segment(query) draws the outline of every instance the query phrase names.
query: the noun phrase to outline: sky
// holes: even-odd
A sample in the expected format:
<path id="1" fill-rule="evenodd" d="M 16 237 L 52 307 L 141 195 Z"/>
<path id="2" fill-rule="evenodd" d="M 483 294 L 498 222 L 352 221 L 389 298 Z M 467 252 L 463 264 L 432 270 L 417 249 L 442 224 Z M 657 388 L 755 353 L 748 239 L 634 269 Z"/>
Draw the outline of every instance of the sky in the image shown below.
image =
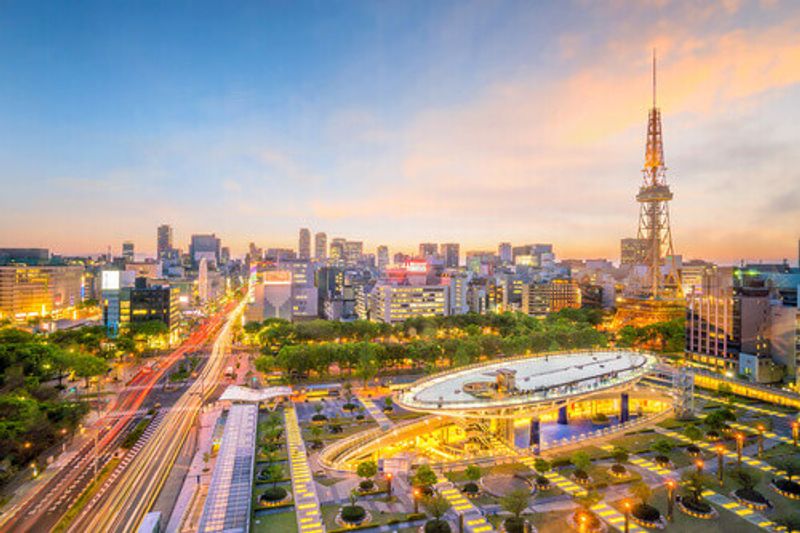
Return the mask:
<path id="1" fill-rule="evenodd" d="M 667 176 L 675 197 L 670 207 L 675 250 L 685 257 L 720 261 L 797 259 L 800 210 L 800 2 L 761 1 L 683 2 L 669 0 L 516 2 L 494 1 L 398 1 L 115 2 L 0 1 L 0 246 L 40 246 L 68 255 L 120 250 L 122 241 L 134 240 L 138 252 L 154 252 L 157 225 L 172 224 L 178 246 L 186 250 L 191 233 L 216 233 L 236 256 L 252 241 L 261 247 L 296 246 L 299 227 L 364 242 L 367 250 L 386 243 L 392 251 L 413 251 L 419 242 L 460 242 L 463 250 L 496 248 L 498 242 L 553 242 L 558 257 L 619 257 L 619 238 L 635 236 L 648 107 L 651 103 L 651 54 L 658 49 L 658 106 L 662 108 Z"/>

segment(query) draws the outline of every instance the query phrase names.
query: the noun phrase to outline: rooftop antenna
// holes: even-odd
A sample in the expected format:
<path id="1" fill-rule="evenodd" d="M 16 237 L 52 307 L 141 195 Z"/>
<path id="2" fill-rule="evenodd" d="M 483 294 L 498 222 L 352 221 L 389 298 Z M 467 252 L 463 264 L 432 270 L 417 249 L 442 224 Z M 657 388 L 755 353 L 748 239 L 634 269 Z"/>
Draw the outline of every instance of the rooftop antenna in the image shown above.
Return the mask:
<path id="1" fill-rule="evenodd" d="M 656 49 L 654 46 L 653 51 L 653 62 L 652 73 L 653 81 L 652 79 L 653 104 L 653 108 L 657 107 L 656 106 L 656 86 L 657 88 L 656 78 L 657 62 Z"/>

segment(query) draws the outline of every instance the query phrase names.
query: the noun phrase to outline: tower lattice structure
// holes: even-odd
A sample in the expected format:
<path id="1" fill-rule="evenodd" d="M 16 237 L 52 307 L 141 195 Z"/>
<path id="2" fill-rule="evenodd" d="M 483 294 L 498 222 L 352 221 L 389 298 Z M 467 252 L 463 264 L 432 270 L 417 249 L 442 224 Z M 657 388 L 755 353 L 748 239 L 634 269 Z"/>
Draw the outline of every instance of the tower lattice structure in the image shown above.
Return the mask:
<path id="1" fill-rule="evenodd" d="M 645 264 L 647 268 L 647 276 L 642 288 L 643 296 L 655 299 L 674 298 L 680 295 L 680 281 L 674 255 L 669 213 L 669 202 L 674 197 L 666 180 L 666 169 L 664 158 L 661 118 L 661 113 L 656 104 L 656 57 L 653 53 L 653 105 L 649 113 L 643 181 L 636 198 L 640 205 L 640 211 L 638 229 L 638 239 L 646 241 Z"/>

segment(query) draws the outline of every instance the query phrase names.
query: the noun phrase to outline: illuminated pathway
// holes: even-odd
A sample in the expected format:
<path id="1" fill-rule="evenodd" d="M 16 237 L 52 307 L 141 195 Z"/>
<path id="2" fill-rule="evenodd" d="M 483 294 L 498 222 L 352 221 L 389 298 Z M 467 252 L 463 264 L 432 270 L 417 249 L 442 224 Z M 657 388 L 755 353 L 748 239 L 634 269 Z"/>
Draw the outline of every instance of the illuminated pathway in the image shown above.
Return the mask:
<path id="1" fill-rule="evenodd" d="M 451 505 L 454 512 L 458 515 L 464 515 L 464 529 L 469 533 L 484 533 L 494 531 L 490 523 L 485 519 L 477 508 L 458 489 L 454 488 L 452 483 L 445 478 L 440 477 L 436 487 L 438 491 Z"/>
<path id="2" fill-rule="evenodd" d="M 322 522 L 322 517 L 315 484 L 312 478 L 304 443 L 294 407 L 290 406 L 284 410 L 292 485 L 298 531 L 302 533 L 323 533 L 325 528 Z"/>
<path id="3" fill-rule="evenodd" d="M 379 425 L 381 429 L 386 430 L 391 429 L 395 424 L 384 414 L 382 409 L 378 407 L 372 399 L 361 396 L 360 395 L 358 398 L 368 412 Z"/>

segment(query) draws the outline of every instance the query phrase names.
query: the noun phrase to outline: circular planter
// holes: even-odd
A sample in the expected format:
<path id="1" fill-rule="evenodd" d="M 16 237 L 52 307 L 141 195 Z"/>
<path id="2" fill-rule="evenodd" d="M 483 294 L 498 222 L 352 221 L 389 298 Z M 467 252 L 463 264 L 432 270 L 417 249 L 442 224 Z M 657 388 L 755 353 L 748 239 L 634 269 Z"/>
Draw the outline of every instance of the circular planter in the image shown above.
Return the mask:
<path id="1" fill-rule="evenodd" d="M 580 472 L 585 472 L 583 473 L 587 475 L 584 477 L 575 474 L 579 470 L 575 470 L 571 475 L 572 479 L 578 484 L 582 486 L 588 486 L 591 482 L 591 478 L 586 472 L 581 470 Z"/>
<path id="2" fill-rule="evenodd" d="M 624 479 L 630 476 L 629 471 L 624 466 L 620 465 L 614 465 L 607 471 L 611 476 L 617 479 Z"/>
<path id="3" fill-rule="evenodd" d="M 690 456 L 695 457 L 699 456 L 701 452 L 701 450 L 697 445 L 691 444 L 690 445 L 686 447 L 686 451 Z"/>
<path id="4" fill-rule="evenodd" d="M 658 456 L 654 457 L 654 461 L 656 465 L 662 468 L 669 468 L 672 466 L 669 457 L 664 455 L 656 455 Z"/>
<path id="5" fill-rule="evenodd" d="M 582 529 L 578 519 L 578 513 L 570 513 L 567 518 L 567 522 L 571 529 L 575 531 L 581 531 L 587 533 L 604 533 L 608 530 L 606 524 L 600 520 L 597 516 L 590 512 L 586 511 L 580 511 L 581 514 L 585 514 L 590 517 L 590 521 Z"/>
<path id="6" fill-rule="evenodd" d="M 371 515 L 369 511 L 360 506 L 356 505 L 355 508 L 361 510 L 363 514 L 359 513 L 359 517 L 345 520 L 342 515 L 345 508 L 350 508 L 350 506 L 341 507 L 338 512 L 335 521 L 337 524 L 345 528 L 359 526 L 369 523 L 371 520 Z"/>
<path id="7" fill-rule="evenodd" d="M 677 506 L 680 511 L 685 514 L 692 517 L 706 520 L 710 520 L 715 519 L 719 516 L 716 510 L 709 503 L 710 512 L 704 513 L 699 510 L 696 510 L 686 506 L 682 500 L 677 500 Z"/>
<path id="8" fill-rule="evenodd" d="M 796 482 L 783 479 L 773 479 L 769 486 L 780 495 L 792 500 L 800 500 L 800 484 L 796 483 Z M 791 490 L 797 487 L 797 491 Z"/>
<path id="9" fill-rule="evenodd" d="M 545 491 L 550 489 L 551 485 L 550 481 L 545 476 L 541 476 L 541 475 L 536 477 L 534 484 L 537 490 L 541 491 Z"/>
<path id="10" fill-rule="evenodd" d="M 452 529 L 447 521 L 443 520 L 430 520 L 418 528 L 418 533 L 451 533 Z"/>
<path id="11" fill-rule="evenodd" d="M 290 492 L 285 489 L 281 487 L 274 487 L 279 491 L 283 491 L 283 497 L 276 499 L 264 497 L 273 490 L 272 488 L 268 489 L 259 497 L 259 502 L 260 506 L 265 507 L 272 507 L 281 506 L 287 504 L 292 501 L 292 496 Z M 276 498 L 280 494 L 277 491 L 274 493 Z"/>
<path id="12" fill-rule="evenodd" d="M 772 507 L 772 503 L 757 491 L 755 491 L 751 494 L 746 493 L 743 489 L 738 489 L 731 492 L 730 495 L 734 500 L 745 506 L 755 510 L 762 511 L 766 510 Z M 752 499 L 747 496 L 751 496 L 755 498 L 760 497 L 760 500 Z"/>
<path id="13" fill-rule="evenodd" d="M 461 487 L 461 491 L 463 495 L 469 498 L 477 498 L 480 494 L 480 487 L 476 483 L 472 482 L 468 482 Z"/>
<path id="14" fill-rule="evenodd" d="M 655 529 L 663 529 L 666 527 L 666 523 L 665 519 L 657 509 L 651 506 L 647 506 L 648 510 L 653 510 L 648 513 L 648 516 L 641 517 L 636 514 L 642 504 L 638 504 L 633 510 L 630 515 L 631 521 L 644 528 Z"/>
<path id="15" fill-rule="evenodd" d="M 534 533 L 538 530 L 531 523 L 522 518 L 519 524 L 515 524 L 507 525 L 508 520 L 513 520 L 513 516 L 503 521 L 498 529 L 499 533 L 525 533 L 527 524 L 527 532 Z"/>
<path id="16" fill-rule="evenodd" d="M 364 480 L 359 483 L 358 490 L 360 493 L 365 494 L 374 491 L 376 487 L 375 483 L 371 480 Z"/>

